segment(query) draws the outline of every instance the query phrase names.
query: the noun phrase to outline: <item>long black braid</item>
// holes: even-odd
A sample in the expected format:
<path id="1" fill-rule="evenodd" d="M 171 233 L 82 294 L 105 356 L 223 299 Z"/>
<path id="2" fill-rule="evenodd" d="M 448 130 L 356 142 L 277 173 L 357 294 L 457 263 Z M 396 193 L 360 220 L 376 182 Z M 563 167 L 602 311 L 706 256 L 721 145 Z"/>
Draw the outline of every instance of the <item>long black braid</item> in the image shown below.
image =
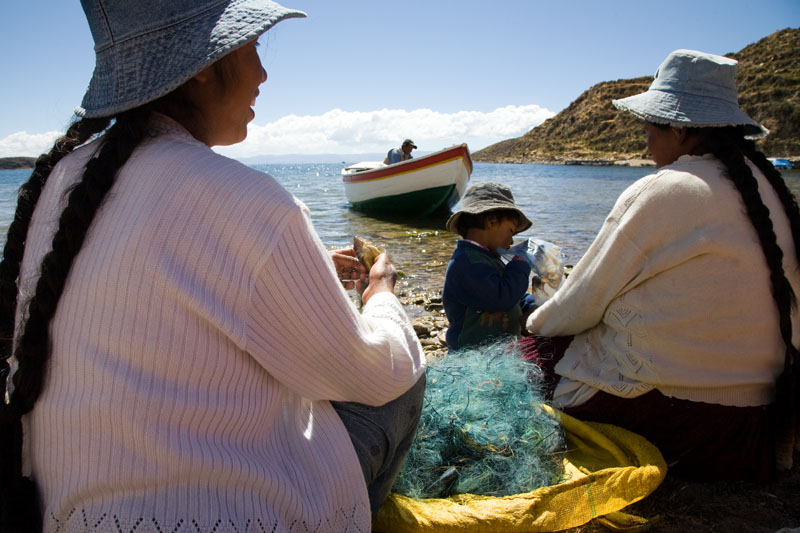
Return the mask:
<path id="1" fill-rule="evenodd" d="M 725 165 L 729 177 L 741 195 L 749 218 L 757 233 L 770 272 L 771 292 L 779 314 L 780 333 L 786 349 L 783 370 L 776 381 L 776 400 L 772 408 L 772 412 L 778 455 L 791 458 L 793 440 L 799 407 L 797 393 L 800 383 L 800 355 L 792 342 L 791 311 L 796 308 L 796 297 L 783 269 L 783 252 L 779 246 L 767 208 L 759 195 L 757 182 L 750 168 L 745 161 L 745 156 L 765 175 L 779 197 L 790 224 L 796 255 L 800 263 L 800 211 L 796 200 L 779 173 L 763 154 L 756 149 L 752 141 L 745 139 L 742 127 L 725 127 L 727 128 L 698 129 L 705 149 L 711 153 Z"/>
<path id="2" fill-rule="evenodd" d="M 767 178 L 779 197 L 789 220 L 796 253 L 800 259 L 800 208 L 793 193 L 788 188 L 781 174 L 767 158 L 763 153 L 757 150 L 754 141 L 743 138 L 739 140 L 742 151 L 745 155 Z"/>
<path id="3" fill-rule="evenodd" d="M 144 107 L 119 114 L 103 137 L 101 146 L 96 156 L 87 163 L 81 179 L 71 190 L 52 243 L 52 249 L 42 260 L 41 271 L 14 354 L 18 366 L 13 377 L 14 389 L 7 403 L 2 403 L 0 448 L 0 532 L 16 532 L 37 531 L 42 528 L 34 483 L 21 474 L 21 417 L 32 409 L 43 388 L 50 352 L 49 324 L 55 313 L 71 267 L 82 245 L 88 230 L 117 173 L 147 134 L 150 111 Z M 110 119 L 81 120 L 74 124 L 63 138 L 59 139 L 51 152 L 40 158 L 31 179 L 23 186 L 14 222 L 10 228 L 0 274 L 2 278 L 2 328 L 4 348 L 3 362 L 7 367 L 13 329 L 18 287 L 17 282 L 27 231 L 34 208 L 49 174 L 58 160 L 110 124 Z"/>
<path id="4" fill-rule="evenodd" d="M 0 390 L 4 398 L 9 366 L 8 361 L 11 351 L 18 290 L 17 281 L 28 229 L 35 206 L 52 169 L 63 157 L 107 127 L 110 119 L 82 119 L 75 122 L 69 127 L 65 135 L 56 140 L 52 149 L 38 158 L 33 171 L 27 182 L 20 187 L 16 212 L 8 231 L 0 267 L 0 358 Z"/>
<path id="5" fill-rule="evenodd" d="M 108 126 L 110 119 L 84 119 L 74 122 L 63 136 L 56 140 L 52 149 L 38 158 L 30 178 L 20 187 L 16 212 L 8 231 L 0 268 L 0 400 L 0 491 L 0 531 L 22 531 L 39 529 L 38 514 L 29 503 L 35 503 L 36 493 L 31 482 L 21 478 L 21 411 L 16 407 L 6 403 L 6 387 L 10 369 L 9 360 L 12 351 L 13 335 L 18 289 L 17 282 L 28 230 L 33 212 L 45 184 L 54 166 L 65 156 Z"/>
<path id="6" fill-rule="evenodd" d="M 22 476 L 22 416 L 32 409 L 44 386 L 51 346 L 49 328 L 74 260 L 81 248 L 88 230 L 107 193 L 113 185 L 117 172 L 127 161 L 135 149 L 151 132 L 150 125 L 152 112 L 161 112 L 182 124 L 191 132 L 201 125 L 203 112 L 192 99 L 191 80 L 170 93 L 154 101 L 111 118 L 83 119 L 74 123 L 63 137 L 57 140 L 52 150 L 38 159 L 32 176 L 21 189 L 15 218 L 10 227 L 0 268 L 0 361 L 0 467 L 0 533 L 40 532 L 42 526 L 36 488 L 32 480 Z M 58 161 L 73 150 L 107 128 L 113 119 L 113 124 L 103 136 L 99 151 L 86 165 L 81 179 L 69 192 L 66 206 L 60 217 L 50 252 L 43 258 L 35 291 L 28 305 L 27 314 L 13 354 L 18 366 L 13 376 L 14 389 L 9 399 L 6 391 L 18 293 L 18 279 L 26 238 L 32 215 L 49 174 Z M 230 53 L 212 65 L 221 89 L 219 98 L 226 98 L 235 80 Z"/>
<path id="7" fill-rule="evenodd" d="M 793 450 L 792 444 L 797 445 L 794 439 L 800 438 L 796 433 L 800 419 L 800 354 L 789 342 L 783 369 L 776 382 L 776 394 L 775 413 L 779 453 L 788 458 L 792 458 Z M 755 145 L 752 141 L 742 140 L 742 146 L 743 152 L 762 172 L 768 179 L 778 195 L 789 219 L 796 252 L 800 257 L 800 210 L 795 197 L 788 188 L 780 173 L 762 152 L 756 150 Z M 792 305 L 796 308 L 796 300 L 792 299 Z"/>

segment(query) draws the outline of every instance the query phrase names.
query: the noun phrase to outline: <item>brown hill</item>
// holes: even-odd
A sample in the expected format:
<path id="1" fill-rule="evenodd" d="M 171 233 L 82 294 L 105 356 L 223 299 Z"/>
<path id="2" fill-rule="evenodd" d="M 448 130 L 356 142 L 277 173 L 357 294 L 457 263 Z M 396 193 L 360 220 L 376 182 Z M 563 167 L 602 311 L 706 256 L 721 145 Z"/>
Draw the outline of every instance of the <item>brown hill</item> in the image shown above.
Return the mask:
<path id="1" fill-rule="evenodd" d="M 737 77 L 741 107 L 750 115 L 770 130 L 770 134 L 760 142 L 760 147 L 768 156 L 797 158 L 800 154 L 800 28 L 778 31 L 763 39 L 746 47 L 736 54 L 727 54 L 740 62 Z"/>
<path id="2" fill-rule="evenodd" d="M 0 170 L 34 169 L 36 158 L 26 157 L 7 157 L 5 158 L 0 158 Z"/>
<path id="3" fill-rule="evenodd" d="M 607 161 L 646 158 L 646 141 L 642 123 L 631 114 L 618 111 L 610 101 L 642 92 L 651 84 L 652 75 L 639 78 L 602 82 L 588 89 L 565 109 L 521 137 L 500 142 L 472 154 L 474 161 L 531 163 L 536 162 Z M 780 30 L 736 53 L 726 54 L 740 61 L 737 76 L 741 107 L 749 114 L 764 124 L 772 133 L 759 143 L 761 148 L 768 156 L 800 159 L 800 28 Z"/>

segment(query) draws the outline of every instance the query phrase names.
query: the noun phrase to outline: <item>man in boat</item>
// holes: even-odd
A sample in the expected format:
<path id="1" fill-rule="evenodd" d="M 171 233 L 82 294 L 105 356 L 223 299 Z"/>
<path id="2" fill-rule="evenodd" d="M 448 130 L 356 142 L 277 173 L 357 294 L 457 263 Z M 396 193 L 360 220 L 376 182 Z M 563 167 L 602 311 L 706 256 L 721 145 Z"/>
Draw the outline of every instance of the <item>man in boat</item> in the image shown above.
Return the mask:
<path id="1" fill-rule="evenodd" d="M 391 149 L 384 160 L 384 164 L 389 165 L 413 158 L 411 151 L 418 148 L 411 139 L 405 139 L 400 147 Z"/>

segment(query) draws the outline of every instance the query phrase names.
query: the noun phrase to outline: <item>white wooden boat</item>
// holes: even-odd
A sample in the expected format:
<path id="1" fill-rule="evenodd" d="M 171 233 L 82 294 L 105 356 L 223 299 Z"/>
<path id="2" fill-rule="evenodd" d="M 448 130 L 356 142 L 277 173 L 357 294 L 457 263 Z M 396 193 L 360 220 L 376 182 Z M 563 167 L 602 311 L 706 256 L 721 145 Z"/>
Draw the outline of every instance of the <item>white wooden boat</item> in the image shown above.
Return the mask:
<path id="1" fill-rule="evenodd" d="M 439 210 L 450 209 L 458 202 L 465 190 L 473 168 L 471 157 L 466 143 L 392 165 L 385 165 L 379 162 L 362 162 L 346 167 L 341 172 L 347 199 L 355 209 L 374 213 L 389 214 L 403 213 L 424 216 Z"/>

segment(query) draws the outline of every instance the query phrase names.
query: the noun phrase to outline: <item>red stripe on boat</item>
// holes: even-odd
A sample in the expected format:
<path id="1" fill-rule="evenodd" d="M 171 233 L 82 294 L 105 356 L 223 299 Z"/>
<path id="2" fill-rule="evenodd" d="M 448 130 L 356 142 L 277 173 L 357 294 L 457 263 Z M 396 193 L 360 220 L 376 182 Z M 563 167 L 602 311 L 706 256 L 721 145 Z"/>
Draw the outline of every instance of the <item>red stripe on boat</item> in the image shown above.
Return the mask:
<path id="1" fill-rule="evenodd" d="M 425 167 L 438 165 L 460 157 L 464 158 L 471 174 L 473 166 L 469 152 L 466 145 L 462 145 L 436 153 L 375 169 L 348 174 L 343 176 L 343 182 L 348 183 L 355 183 L 378 180 L 392 177 Z"/>

